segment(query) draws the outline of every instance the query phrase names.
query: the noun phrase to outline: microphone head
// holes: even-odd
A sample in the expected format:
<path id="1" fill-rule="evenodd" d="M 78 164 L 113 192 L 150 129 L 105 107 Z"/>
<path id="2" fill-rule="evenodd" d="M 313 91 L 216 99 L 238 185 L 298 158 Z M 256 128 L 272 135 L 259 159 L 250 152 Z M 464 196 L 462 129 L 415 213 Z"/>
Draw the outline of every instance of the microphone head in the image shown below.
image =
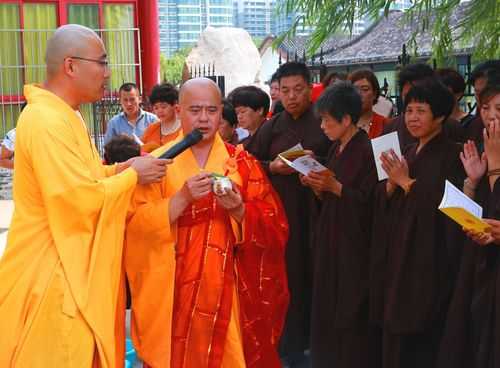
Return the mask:
<path id="1" fill-rule="evenodd" d="M 191 144 L 189 145 L 193 145 L 197 143 L 202 140 L 203 136 L 203 135 L 199 129 L 195 129 L 184 138 Z"/>

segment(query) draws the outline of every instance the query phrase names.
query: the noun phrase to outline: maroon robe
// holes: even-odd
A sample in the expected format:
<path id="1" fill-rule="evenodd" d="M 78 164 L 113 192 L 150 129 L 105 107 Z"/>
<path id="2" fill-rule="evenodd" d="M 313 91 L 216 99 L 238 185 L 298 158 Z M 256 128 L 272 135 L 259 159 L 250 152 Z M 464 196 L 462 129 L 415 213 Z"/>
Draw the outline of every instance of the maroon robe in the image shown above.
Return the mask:
<path id="1" fill-rule="evenodd" d="M 449 309 L 445 331 L 441 344 L 438 368 L 500 368 L 500 249 L 498 245 L 481 246 L 469 240 L 464 250 L 459 277 L 456 284 L 453 298 Z M 486 176 L 481 182 L 475 197 L 476 201 L 483 206 L 484 217 L 500 219 L 500 181 L 496 181 L 492 193 Z"/>
<path id="2" fill-rule="evenodd" d="M 375 329 L 369 326 L 368 304 L 370 239 L 371 233 L 373 191 L 378 181 L 370 140 L 364 131 L 359 131 L 351 139 L 339 155 L 339 142 L 333 143 L 326 166 L 333 171 L 342 185 L 342 193 L 340 197 L 330 192 L 323 193 L 320 213 L 317 223 L 314 246 L 314 273 L 311 330 L 311 355 L 313 367 L 358 368 L 376 368 L 380 366 L 380 338 L 377 338 Z"/>
<path id="3" fill-rule="evenodd" d="M 269 172 L 269 162 L 276 158 L 278 154 L 299 143 L 306 149 L 311 150 L 319 157 L 326 157 L 331 143 L 320 128 L 320 121 L 310 108 L 295 121 L 288 112 L 283 111 L 262 125 L 254 138 L 254 142 L 246 148 L 261 161 L 262 165 L 267 171 L 272 184 L 282 200 L 289 223 L 289 238 L 286 248 L 286 256 L 290 301 L 286 322 L 280 345 L 280 351 L 283 356 L 291 355 L 302 352 L 309 347 L 310 331 L 310 312 L 312 279 L 311 262 L 311 239 L 312 229 L 311 214 L 314 196 L 310 189 L 301 184 L 297 173 L 289 175 L 274 175 Z"/>
<path id="4" fill-rule="evenodd" d="M 399 186 L 389 199 L 386 193 L 385 182 L 380 183 L 376 193 L 371 262 L 371 295 L 370 304 L 372 320 L 383 328 L 383 368 L 434 368 L 446 314 L 459 266 L 464 237 L 460 227 L 438 210 L 443 193 L 446 178 L 459 188 L 463 185 L 464 172 L 459 158 L 460 146 L 446 138 L 442 132 L 416 153 L 417 144 L 409 146 L 405 154 L 410 170 L 410 177 L 417 180 L 406 195 Z"/>
<path id="5" fill-rule="evenodd" d="M 473 140 L 481 151 L 483 150 L 483 135 L 484 125 L 482 120 L 480 116 L 477 116 L 464 127 L 465 135 L 467 140 Z"/>
<path id="6" fill-rule="evenodd" d="M 249 135 L 240 141 L 239 140 L 239 144 L 242 144 L 245 149 L 249 152 L 251 152 L 255 151 L 258 143 L 257 136 L 258 133 L 262 126 L 268 122 L 268 120 L 267 120 L 262 123 L 252 135 Z"/>

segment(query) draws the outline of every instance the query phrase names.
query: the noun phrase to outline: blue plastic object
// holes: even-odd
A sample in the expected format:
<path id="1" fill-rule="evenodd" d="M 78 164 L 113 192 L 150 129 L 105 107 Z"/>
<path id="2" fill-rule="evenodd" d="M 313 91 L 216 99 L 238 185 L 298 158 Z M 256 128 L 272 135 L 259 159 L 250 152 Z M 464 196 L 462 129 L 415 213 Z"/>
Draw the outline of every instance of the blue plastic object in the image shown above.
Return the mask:
<path id="1" fill-rule="evenodd" d="M 126 339 L 126 344 L 125 351 L 126 349 L 125 358 L 125 368 L 132 368 L 137 361 L 137 355 L 132 342 L 131 339 Z"/>

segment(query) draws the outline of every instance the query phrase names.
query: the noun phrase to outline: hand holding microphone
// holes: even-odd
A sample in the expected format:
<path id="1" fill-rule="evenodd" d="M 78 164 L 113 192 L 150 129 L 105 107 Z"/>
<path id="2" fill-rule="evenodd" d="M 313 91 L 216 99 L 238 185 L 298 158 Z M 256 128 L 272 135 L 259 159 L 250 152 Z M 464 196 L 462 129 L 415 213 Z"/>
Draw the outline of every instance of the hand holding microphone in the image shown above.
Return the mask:
<path id="1" fill-rule="evenodd" d="M 201 133 L 197 128 L 187 135 L 179 142 L 170 148 L 158 158 L 151 156 L 147 156 L 137 157 L 130 161 L 130 166 L 138 173 L 138 184 L 147 184 L 161 181 L 166 173 L 168 164 L 172 163 L 172 159 L 174 158 L 187 149 L 199 142 L 203 137 Z"/>

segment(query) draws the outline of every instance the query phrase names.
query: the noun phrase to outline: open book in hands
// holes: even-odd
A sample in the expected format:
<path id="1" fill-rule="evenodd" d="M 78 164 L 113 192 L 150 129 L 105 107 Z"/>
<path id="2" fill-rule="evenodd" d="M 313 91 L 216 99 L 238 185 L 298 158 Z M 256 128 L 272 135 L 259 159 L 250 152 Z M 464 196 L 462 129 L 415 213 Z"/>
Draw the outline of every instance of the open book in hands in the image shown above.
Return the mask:
<path id="1" fill-rule="evenodd" d="M 306 176 L 312 171 L 317 172 L 321 172 L 329 170 L 312 157 L 306 153 L 301 144 L 300 143 L 283 152 L 278 155 L 281 160 L 294 169 L 298 172 Z"/>
<path id="2" fill-rule="evenodd" d="M 445 183 L 445 188 L 442 200 L 438 208 L 449 217 L 467 230 L 473 230 L 479 232 L 485 232 L 489 230 L 490 226 L 482 220 L 482 207 L 468 197 L 460 190 L 447 180 Z"/>

